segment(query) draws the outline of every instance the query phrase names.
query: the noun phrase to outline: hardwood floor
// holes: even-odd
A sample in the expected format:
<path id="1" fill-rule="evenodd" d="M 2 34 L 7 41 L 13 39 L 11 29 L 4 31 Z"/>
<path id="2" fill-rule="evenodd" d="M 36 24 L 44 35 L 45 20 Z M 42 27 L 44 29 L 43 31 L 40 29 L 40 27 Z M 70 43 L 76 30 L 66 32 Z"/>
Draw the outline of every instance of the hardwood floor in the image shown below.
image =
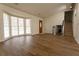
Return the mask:
<path id="1" fill-rule="evenodd" d="M 69 55 L 79 55 L 79 46 L 72 37 L 68 36 L 70 37 L 66 36 L 62 37 L 64 36 L 54 36 L 51 34 L 38 34 L 40 35 L 29 36 L 25 36 L 13 38 L 5 42 L 1 43 L 0 44 L 0 55 L 5 56 L 21 56 L 19 55 L 24 56 L 61 56 L 61 55 L 63 56 L 66 55 L 64 56 Z"/>

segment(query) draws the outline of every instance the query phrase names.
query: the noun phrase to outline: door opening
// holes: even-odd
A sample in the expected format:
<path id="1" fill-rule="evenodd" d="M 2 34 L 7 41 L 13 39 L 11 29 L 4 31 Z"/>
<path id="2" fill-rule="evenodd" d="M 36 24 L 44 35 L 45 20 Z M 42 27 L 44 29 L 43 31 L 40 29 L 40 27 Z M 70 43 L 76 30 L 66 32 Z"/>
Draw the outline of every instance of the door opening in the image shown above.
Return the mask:
<path id="1" fill-rule="evenodd" d="M 42 20 L 39 20 L 39 33 L 42 33 Z"/>

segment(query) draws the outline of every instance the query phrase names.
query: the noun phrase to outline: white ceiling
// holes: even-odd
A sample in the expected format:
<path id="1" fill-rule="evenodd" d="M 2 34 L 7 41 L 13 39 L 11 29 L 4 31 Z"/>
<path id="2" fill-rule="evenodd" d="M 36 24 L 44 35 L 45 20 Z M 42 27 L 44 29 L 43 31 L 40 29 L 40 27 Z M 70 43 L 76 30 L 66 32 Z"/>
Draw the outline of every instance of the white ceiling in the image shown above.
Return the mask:
<path id="1" fill-rule="evenodd" d="M 3 4 L 9 6 L 9 7 L 13 7 L 14 8 L 22 11 L 28 13 L 38 16 L 43 18 L 48 17 L 52 15 L 57 12 L 64 11 L 66 8 L 66 3 L 5 3 L 7 4 Z"/>

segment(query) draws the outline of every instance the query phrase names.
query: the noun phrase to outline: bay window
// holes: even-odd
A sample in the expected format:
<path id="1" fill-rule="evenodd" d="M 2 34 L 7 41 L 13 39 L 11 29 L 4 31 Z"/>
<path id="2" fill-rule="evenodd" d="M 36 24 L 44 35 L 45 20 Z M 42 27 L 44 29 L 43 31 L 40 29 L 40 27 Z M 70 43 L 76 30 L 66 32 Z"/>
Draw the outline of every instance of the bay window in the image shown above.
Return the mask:
<path id="1" fill-rule="evenodd" d="M 11 16 L 11 26 L 12 36 L 14 36 L 18 35 L 18 24 L 17 17 Z"/>
<path id="2" fill-rule="evenodd" d="M 7 13 L 3 13 L 3 20 L 4 24 L 3 22 L 4 28 L 4 38 L 7 38 L 11 36 L 15 36 L 27 34 L 31 34 L 31 19 L 27 19 L 19 17 L 8 15 Z"/>
<path id="3" fill-rule="evenodd" d="M 30 19 L 26 19 L 26 34 L 31 34 L 31 20 Z"/>
<path id="4" fill-rule="evenodd" d="M 24 33 L 24 19 L 22 18 L 18 18 L 19 30 L 19 35 L 25 34 Z"/>
<path id="5" fill-rule="evenodd" d="M 9 15 L 5 13 L 4 12 L 3 16 L 4 28 L 4 38 L 8 38 L 10 36 L 9 31 Z"/>

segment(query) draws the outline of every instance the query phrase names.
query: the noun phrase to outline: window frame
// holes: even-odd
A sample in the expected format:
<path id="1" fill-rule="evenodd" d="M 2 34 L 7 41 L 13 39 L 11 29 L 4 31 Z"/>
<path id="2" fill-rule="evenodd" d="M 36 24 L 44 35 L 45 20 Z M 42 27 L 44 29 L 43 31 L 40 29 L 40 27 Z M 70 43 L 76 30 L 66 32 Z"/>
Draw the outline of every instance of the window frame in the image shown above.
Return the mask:
<path id="1" fill-rule="evenodd" d="M 10 14 L 6 12 L 2 13 L 5 14 L 6 14 L 10 17 L 8 18 L 9 22 L 9 37 L 16 37 L 12 35 L 12 21 L 11 23 L 12 19 L 11 18 L 12 16 L 17 18 L 17 26 L 18 30 L 17 28 L 18 32 L 17 30 L 18 34 L 18 35 L 15 36 L 19 36 L 19 18 L 22 18 L 23 20 L 23 27 L 24 33 L 21 35 L 27 35 L 26 31 L 27 29 L 26 24 L 26 20 L 29 19 L 30 21 L 30 33 L 28 34 L 31 34 L 31 19 L 29 18 L 17 16 Z M 4 18 L 3 20 L 3 26 L 4 24 Z M 2 28 L 4 29 L 4 27 Z M 3 15 L 3 17 L 4 17 L 4 16 Z M 6 31 L 4 31 L 4 32 L 5 32 Z M 5 34 L 4 33 L 4 35 L 5 35 Z M 4 38 L 5 38 L 5 37 L 4 36 Z"/>

